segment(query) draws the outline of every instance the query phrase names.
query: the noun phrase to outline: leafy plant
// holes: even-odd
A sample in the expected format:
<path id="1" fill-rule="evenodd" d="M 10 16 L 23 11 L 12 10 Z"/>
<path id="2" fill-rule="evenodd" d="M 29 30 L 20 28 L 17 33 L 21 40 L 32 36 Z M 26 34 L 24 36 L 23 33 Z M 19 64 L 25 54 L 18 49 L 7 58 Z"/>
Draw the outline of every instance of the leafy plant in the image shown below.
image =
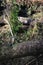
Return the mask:
<path id="1" fill-rule="evenodd" d="M 40 23 L 37 23 L 38 21 L 36 20 L 36 23 L 33 28 L 32 27 L 31 28 L 29 27 L 29 29 L 27 31 L 24 31 L 24 33 L 18 33 L 19 29 L 22 25 L 21 22 L 18 19 L 19 6 L 17 4 L 14 3 L 12 8 L 12 11 L 11 11 L 11 18 L 10 21 L 11 21 L 11 27 L 12 27 L 13 32 L 15 34 L 15 43 L 19 43 L 24 41 L 31 40 L 32 39 L 33 40 L 33 39 L 39 39 L 42 38 L 42 35 L 40 35 L 41 32 L 43 34 L 43 25 L 41 24 L 42 27 L 40 27 Z M 36 3 L 35 4 L 31 4 L 30 7 L 28 7 L 28 13 L 27 13 L 29 16 L 32 17 L 33 19 L 36 19 L 42 16 L 40 16 L 41 12 L 39 13 L 39 12 L 37 12 L 39 7 L 39 11 L 40 11 L 40 10 L 42 6 L 41 7 L 40 6 L 38 7 L 38 4 Z M 42 32 L 40 30 L 42 30 Z M 38 15 L 36 16 L 36 15 Z M 20 5 L 21 6 L 21 5 Z M 23 6 L 23 5 L 22 5 Z M 43 9 L 43 8 L 42 9 Z M 35 13 L 34 12 L 35 12 Z M 33 14 L 32 14 L 33 13 Z M 32 14 L 32 15 L 31 14 Z M 35 15 L 35 16 L 34 16 Z M 17 33 L 17 34 L 16 34 Z"/>
<path id="2" fill-rule="evenodd" d="M 18 15 L 19 7 L 16 5 L 14 5 L 11 12 L 11 18 L 10 18 L 12 30 L 13 30 L 13 33 L 17 33 L 19 30 L 19 29 L 22 25 L 20 21 L 18 19 Z"/>

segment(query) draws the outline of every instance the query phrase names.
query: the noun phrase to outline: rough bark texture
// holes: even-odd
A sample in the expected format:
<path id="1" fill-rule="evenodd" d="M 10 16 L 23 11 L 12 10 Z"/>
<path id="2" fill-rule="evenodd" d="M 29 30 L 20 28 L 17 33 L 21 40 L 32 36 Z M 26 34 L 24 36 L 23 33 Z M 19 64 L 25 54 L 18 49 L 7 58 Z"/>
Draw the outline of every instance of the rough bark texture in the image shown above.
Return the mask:
<path id="1" fill-rule="evenodd" d="M 43 42 L 41 41 L 27 41 L 29 42 L 25 42 L 17 45 L 13 48 L 14 52 L 14 56 L 17 57 L 28 55 L 38 55 L 42 53 L 43 53 Z"/>
<path id="2" fill-rule="evenodd" d="M 10 44 L 9 43 L 6 43 L 5 44 L 4 43 L 2 44 L 0 43 L 0 65 L 37 65 L 38 63 L 40 63 L 40 65 L 43 65 L 43 56 L 42 55 L 43 54 L 43 40 L 40 41 L 37 41 L 37 40 L 36 41 L 28 41 L 28 42 L 24 42 L 24 43 L 18 43 L 18 44 L 15 44 L 13 45 L 11 43 Z M 42 57 L 41 56 L 42 56 Z M 40 61 L 41 60 L 41 61 Z"/>
<path id="3" fill-rule="evenodd" d="M 20 44 L 16 44 L 13 46 L 11 44 L 8 43 L 8 44 L 2 44 L 0 49 L 2 50 L 0 51 L 0 59 L 4 58 L 5 59 L 5 58 L 16 58 L 16 57 L 23 57 L 23 56 L 36 56 L 39 55 L 43 53 L 43 41 L 41 40 L 41 41 L 28 41 L 28 42 L 20 43 Z M 4 57 L 6 57 L 4 58 Z"/>

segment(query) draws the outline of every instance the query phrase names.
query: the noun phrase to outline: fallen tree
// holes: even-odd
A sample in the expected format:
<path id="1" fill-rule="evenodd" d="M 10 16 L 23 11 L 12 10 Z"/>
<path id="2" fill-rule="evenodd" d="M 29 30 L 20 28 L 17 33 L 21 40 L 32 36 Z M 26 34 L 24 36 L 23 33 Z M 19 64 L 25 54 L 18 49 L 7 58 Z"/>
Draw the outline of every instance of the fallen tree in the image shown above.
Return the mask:
<path id="1" fill-rule="evenodd" d="M 38 56 L 38 55 L 43 54 L 43 40 L 38 41 L 36 40 L 36 41 L 28 41 L 29 42 L 19 43 L 19 44 L 14 44 L 14 46 L 8 44 L 8 45 L 3 45 L 3 46 L 1 46 L 1 49 L 3 49 L 1 50 L 1 55 L 0 55 L 0 59 L 2 59 L 2 58 L 5 59 L 5 58 L 18 58 L 18 57 L 23 57 L 23 56 Z M 2 50 L 4 50 L 2 51 Z M 9 46 L 8 45 L 9 45 Z M 7 46 L 8 46 L 8 47 Z"/>
<path id="2" fill-rule="evenodd" d="M 14 52 L 14 56 L 16 57 L 20 56 L 18 57 L 28 55 L 29 56 L 34 55 L 38 55 L 42 53 L 43 53 L 43 41 L 42 40 L 40 41 L 35 40 L 37 41 L 30 41 L 22 43 L 17 45 L 13 48 Z"/>
<path id="3" fill-rule="evenodd" d="M 39 53 L 43 53 L 43 40 L 40 41 L 30 41 L 22 43 L 16 44 L 13 45 L 15 46 L 9 46 L 10 48 L 8 50 L 8 48 L 3 52 L 7 51 L 5 52 L 8 52 L 6 54 L 4 53 L 4 55 L 0 54 L 1 58 L 0 56 L 0 65 L 4 65 L 2 64 L 7 65 L 5 64 L 9 65 L 7 64 L 13 65 L 11 64 L 19 65 L 20 64 L 21 65 L 22 62 L 22 65 L 26 64 L 29 65 L 39 65 L 39 63 L 41 63 L 40 65 L 43 63 L 43 59 L 41 58 L 43 58 L 43 56 Z M 37 55 L 38 52 L 39 56 L 37 57 L 33 57 L 28 55 Z M 42 59 L 42 61 L 42 62 L 39 61 Z M 5 46 L 4 43 L 3 45 Z M 6 45 L 6 47 L 7 47 L 7 46 Z M 3 47 L 2 46 L 2 48 L 3 48 Z M 4 48 L 5 48 L 5 47 L 4 46 Z M 27 55 L 29 56 L 26 56 Z M 25 56 L 25 57 L 24 58 L 24 56 Z"/>

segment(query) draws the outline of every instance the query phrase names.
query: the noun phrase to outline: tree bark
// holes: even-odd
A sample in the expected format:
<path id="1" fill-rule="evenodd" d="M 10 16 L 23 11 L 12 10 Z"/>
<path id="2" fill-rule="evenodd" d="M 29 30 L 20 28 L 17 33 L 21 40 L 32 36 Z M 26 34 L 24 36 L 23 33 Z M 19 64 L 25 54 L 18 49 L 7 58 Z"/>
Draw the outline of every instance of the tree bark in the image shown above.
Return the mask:
<path id="1" fill-rule="evenodd" d="M 27 41 L 29 42 L 25 42 L 17 45 L 13 48 L 14 52 L 14 55 L 15 57 L 26 56 L 24 55 L 28 56 L 26 55 L 30 56 L 35 55 L 35 56 L 40 54 L 43 53 L 43 41 Z"/>
<path id="2" fill-rule="evenodd" d="M 43 54 L 43 40 L 39 41 L 30 41 L 21 43 L 15 44 L 13 45 L 15 46 L 10 46 L 9 50 L 8 48 L 6 49 L 5 50 L 3 55 L 0 55 L 1 57 L 0 58 L 5 58 L 3 59 L 8 58 L 15 58 L 27 56 L 37 56 L 41 54 Z M 2 48 L 3 48 L 3 47 L 2 46 Z"/>

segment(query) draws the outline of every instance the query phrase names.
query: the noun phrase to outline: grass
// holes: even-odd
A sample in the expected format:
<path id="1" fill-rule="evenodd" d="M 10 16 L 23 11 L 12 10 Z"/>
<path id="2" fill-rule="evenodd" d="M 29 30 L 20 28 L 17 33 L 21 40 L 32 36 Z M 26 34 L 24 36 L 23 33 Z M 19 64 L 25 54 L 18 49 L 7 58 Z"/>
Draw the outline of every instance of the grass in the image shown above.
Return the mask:
<path id="1" fill-rule="evenodd" d="M 40 19 L 43 15 L 42 12 L 43 14 L 43 6 L 40 5 L 39 8 L 37 3 L 31 6 L 30 7 L 29 9 L 28 7 L 28 12 L 27 12 L 30 18 L 35 19 L 36 21 L 35 25 L 32 26 L 34 26 L 33 29 L 30 25 L 28 29 L 29 30 L 22 32 L 24 33 L 18 33 L 20 27 L 22 27 L 22 23 L 20 23 L 19 19 L 18 21 L 18 17 L 19 7 L 17 6 L 13 6 L 11 13 L 11 18 L 10 19 L 11 25 L 15 39 L 14 43 L 19 43 L 25 41 L 27 41 L 33 39 L 39 39 L 43 38 L 42 34 L 43 36 L 43 25 L 40 20 Z M 34 10 L 42 10 L 39 12 L 37 12 L 32 15 L 31 16 L 32 11 L 36 11 Z M 42 27 L 40 27 L 41 24 Z M 37 19 L 38 19 L 39 20 L 37 20 Z M 39 23 L 39 21 L 40 21 L 40 22 Z M 41 31 L 42 31 L 42 32 L 41 33 Z"/>
<path id="2" fill-rule="evenodd" d="M 43 38 L 43 25 L 40 20 L 41 17 L 43 17 L 43 6 L 41 5 L 38 7 L 38 4 L 36 3 L 36 4 L 31 5 L 30 7 L 28 7 L 28 11 L 27 14 L 28 14 L 28 17 L 32 18 L 32 19 L 36 19 L 36 22 L 35 25 L 33 25 L 34 27 L 32 28 L 30 24 L 29 27 L 27 31 L 23 31 L 23 33 L 18 33 L 18 31 L 19 31 L 20 27 L 22 27 L 23 24 L 18 20 L 18 13 L 20 8 L 18 5 L 15 5 L 15 3 L 13 3 L 13 6 L 11 10 L 11 14 L 10 14 L 10 24 L 11 24 L 11 27 L 14 35 L 15 40 L 14 43 L 19 43 L 24 41 L 27 41 L 32 39 L 40 39 Z M 9 32 L 3 33 L 0 32 L 0 43 L 10 43 L 10 37 L 11 37 L 11 34 Z M 40 12 L 36 12 L 36 13 L 32 14 L 32 11 L 40 10 Z M 1 16 L 0 19 L 1 19 Z M 32 14 L 32 15 L 31 14 Z M 37 19 L 38 19 L 38 20 Z M 40 22 L 39 22 L 40 21 Z"/>
<path id="3" fill-rule="evenodd" d="M 19 29 L 22 25 L 22 24 L 18 19 L 18 14 L 19 8 L 16 6 L 14 6 L 11 12 L 11 16 L 10 21 L 13 32 L 13 34 L 17 33 L 19 30 Z"/>

